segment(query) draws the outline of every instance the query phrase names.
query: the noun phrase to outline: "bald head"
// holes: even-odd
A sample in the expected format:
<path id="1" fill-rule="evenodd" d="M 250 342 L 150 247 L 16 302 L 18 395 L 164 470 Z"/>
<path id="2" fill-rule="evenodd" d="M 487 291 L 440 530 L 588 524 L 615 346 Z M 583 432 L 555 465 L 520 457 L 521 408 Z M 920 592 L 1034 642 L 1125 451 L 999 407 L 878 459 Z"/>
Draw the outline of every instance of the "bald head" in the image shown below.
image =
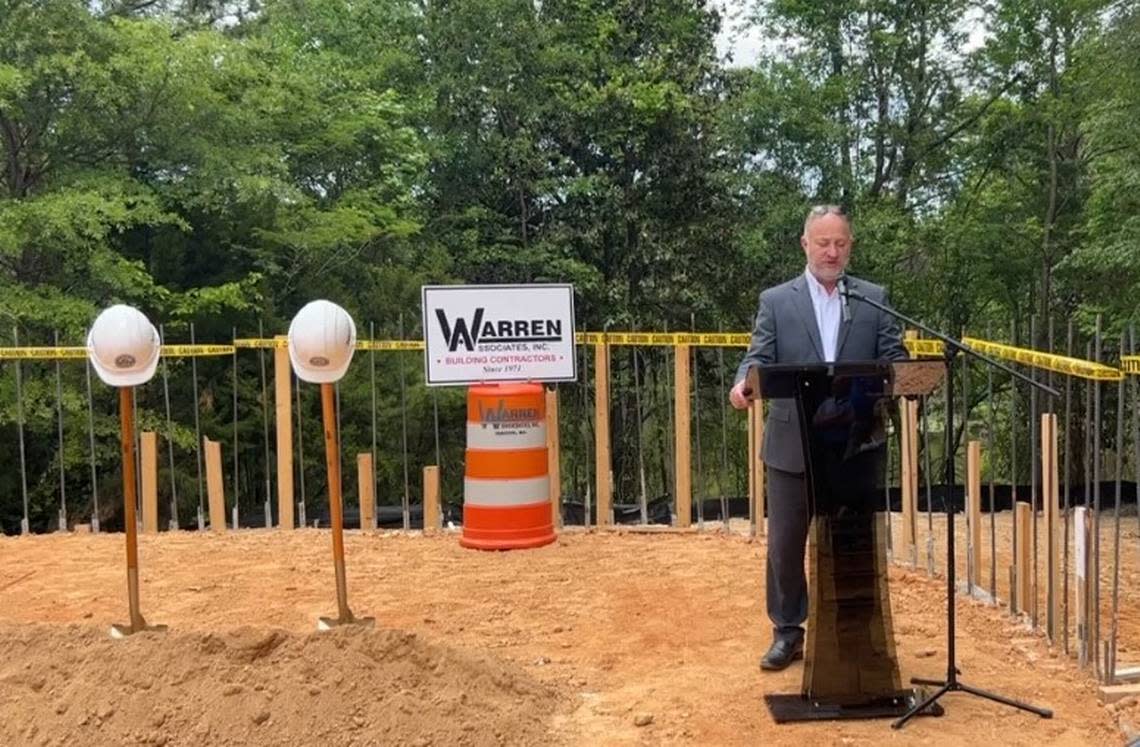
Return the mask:
<path id="1" fill-rule="evenodd" d="M 835 216 L 841 219 L 846 224 L 849 234 L 853 233 L 850 219 L 846 212 L 841 206 L 830 204 L 815 205 L 810 209 L 805 219 L 803 227 L 803 236 L 807 236 L 810 227 L 815 221 L 828 216 Z"/>
<path id="2" fill-rule="evenodd" d="M 830 290 L 844 272 L 848 263 L 853 240 L 849 218 L 840 207 L 833 205 L 822 205 L 812 208 L 805 220 L 801 244 L 806 257 L 809 270 L 822 285 Z"/>

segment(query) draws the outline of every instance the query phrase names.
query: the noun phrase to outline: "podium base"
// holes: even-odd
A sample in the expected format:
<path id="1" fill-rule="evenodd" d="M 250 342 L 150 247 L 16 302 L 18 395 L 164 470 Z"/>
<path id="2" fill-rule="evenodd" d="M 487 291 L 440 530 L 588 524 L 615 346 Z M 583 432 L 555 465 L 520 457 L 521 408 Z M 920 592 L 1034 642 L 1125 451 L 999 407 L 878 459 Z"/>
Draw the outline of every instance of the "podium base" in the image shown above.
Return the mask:
<path id="1" fill-rule="evenodd" d="M 861 702 L 835 702 L 824 699 L 811 699 L 799 694 L 771 694 L 764 697 L 770 713 L 777 724 L 805 721 L 897 718 L 904 715 L 926 699 L 927 693 L 918 687 L 897 692 L 892 696 L 884 696 Z M 916 715 L 942 716 L 945 710 L 936 702 Z"/>

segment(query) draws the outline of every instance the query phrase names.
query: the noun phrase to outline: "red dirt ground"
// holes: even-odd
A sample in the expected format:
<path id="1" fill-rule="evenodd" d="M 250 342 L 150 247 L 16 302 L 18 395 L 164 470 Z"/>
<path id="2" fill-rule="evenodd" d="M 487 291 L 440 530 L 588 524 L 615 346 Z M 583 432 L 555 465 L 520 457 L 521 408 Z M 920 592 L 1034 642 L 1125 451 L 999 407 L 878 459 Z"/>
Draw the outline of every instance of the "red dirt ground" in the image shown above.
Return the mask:
<path id="1" fill-rule="evenodd" d="M 763 542 L 713 533 L 568 532 L 553 546 L 525 552 L 482 553 L 459 548 L 455 535 L 347 534 L 349 601 L 356 614 L 376 616 L 376 629 L 314 634 L 315 619 L 336 608 L 329 532 L 306 529 L 294 532 L 244 531 L 220 536 L 179 533 L 141 537 L 142 610 L 150 621 L 170 624 L 170 632 L 111 642 L 106 628 L 127 616 L 122 535 L 62 535 L 0 539 L 0 743 L 7 745 L 459 744 L 924 745 L 1122 745 L 1136 706 L 1101 707 L 1092 678 L 1009 615 L 970 599 L 959 598 L 959 662 L 968 683 L 1054 708 L 1057 717 L 1047 721 L 961 694 L 946 697 L 946 717 L 919 719 L 897 733 L 884 721 L 776 725 L 765 711 L 763 693 L 798 691 L 802 666 L 772 675 L 756 666 L 770 636 L 763 605 Z M 895 635 L 904 677 L 945 674 L 944 585 L 921 571 L 891 569 Z"/>

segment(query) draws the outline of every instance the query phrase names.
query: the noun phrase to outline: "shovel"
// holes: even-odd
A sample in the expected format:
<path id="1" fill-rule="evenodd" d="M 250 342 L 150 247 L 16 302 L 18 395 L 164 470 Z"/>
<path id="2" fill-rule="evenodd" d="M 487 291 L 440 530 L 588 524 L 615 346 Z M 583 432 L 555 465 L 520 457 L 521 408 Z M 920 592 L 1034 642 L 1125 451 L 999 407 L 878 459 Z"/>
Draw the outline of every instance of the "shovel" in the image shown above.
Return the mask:
<path id="1" fill-rule="evenodd" d="M 133 387 L 120 387 L 119 391 L 121 427 L 121 447 L 123 468 L 124 514 L 126 542 L 128 593 L 130 622 L 126 624 L 112 624 L 110 632 L 112 638 L 121 639 L 141 631 L 166 631 L 167 625 L 149 625 L 141 614 L 139 602 L 138 561 L 136 511 L 136 476 L 134 448 L 134 426 Z"/>
<path id="2" fill-rule="evenodd" d="M 354 625 L 373 626 L 375 621 L 372 617 L 357 618 L 348 607 L 344 553 L 339 434 L 337 430 L 334 383 L 321 383 L 322 410 L 329 491 L 335 573 L 338 609 L 336 618 L 322 617 L 318 618 L 318 630 L 325 631 L 344 625 Z"/>

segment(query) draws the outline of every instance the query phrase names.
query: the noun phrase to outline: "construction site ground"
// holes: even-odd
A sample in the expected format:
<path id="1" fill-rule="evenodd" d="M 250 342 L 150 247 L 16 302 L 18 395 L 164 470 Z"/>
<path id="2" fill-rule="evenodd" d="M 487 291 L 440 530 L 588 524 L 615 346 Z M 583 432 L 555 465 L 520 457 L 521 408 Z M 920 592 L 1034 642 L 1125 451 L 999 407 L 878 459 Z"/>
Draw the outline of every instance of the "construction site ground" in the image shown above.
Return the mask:
<path id="1" fill-rule="evenodd" d="M 730 532 L 565 531 L 554 545 L 531 551 L 481 552 L 460 548 L 456 534 L 347 533 L 349 603 L 357 614 L 375 616 L 375 628 L 316 633 L 316 618 L 336 612 L 330 532 L 246 530 L 218 535 L 178 532 L 140 537 L 142 608 L 149 622 L 168 624 L 170 630 L 111 641 L 107 627 L 127 617 L 124 536 L 79 534 L 0 538 L 0 745 L 299 745 L 601 744 L 820 745 L 1117 745 L 1140 725 L 1140 709 L 1132 699 L 1104 707 L 1092 676 L 1023 621 L 981 601 L 959 596 L 958 661 L 969 684 L 1055 709 L 1051 721 L 962 694 L 945 697 L 945 717 L 919 719 L 897 732 L 885 720 L 776 725 L 764 705 L 763 694 L 799 691 L 802 663 L 780 673 L 762 673 L 757 664 L 771 638 L 764 608 L 764 542 L 739 521 Z M 946 665 L 945 582 L 926 573 L 924 538 L 918 570 L 893 565 L 890 577 L 894 628 L 903 676 L 943 677 Z M 1132 530 L 1123 580 L 1135 589 L 1137 536 Z M 1131 621 L 1138 601 L 1125 593 Z"/>

